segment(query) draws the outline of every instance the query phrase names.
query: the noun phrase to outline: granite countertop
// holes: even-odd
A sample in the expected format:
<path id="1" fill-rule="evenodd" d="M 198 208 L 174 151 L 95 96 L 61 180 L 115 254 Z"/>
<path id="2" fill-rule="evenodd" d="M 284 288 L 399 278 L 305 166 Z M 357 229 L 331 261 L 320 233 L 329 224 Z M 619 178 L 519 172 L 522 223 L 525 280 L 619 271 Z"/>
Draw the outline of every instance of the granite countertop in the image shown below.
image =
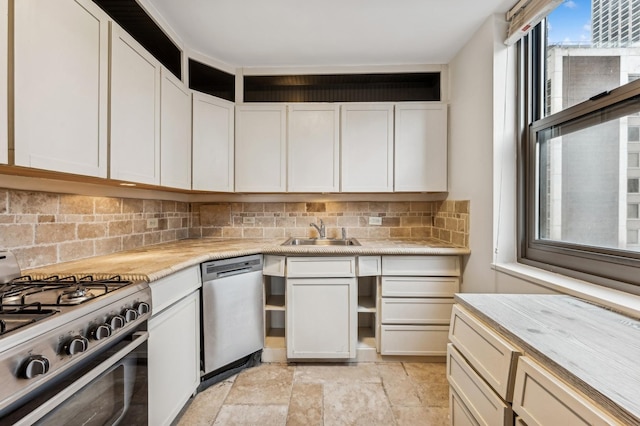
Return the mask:
<path id="1" fill-rule="evenodd" d="M 457 294 L 456 301 L 477 315 L 522 349 L 525 354 L 536 360 L 558 376 L 587 395 L 627 424 L 640 424 L 640 369 L 637 364 L 640 359 L 640 321 L 570 296 L 560 295 L 471 294 Z"/>
<path id="2" fill-rule="evenodd" d="M 51 275 L 93 275 L 97 278 L 104 278 L 118 274 L 124 279 L 154 281 L 191 266 L 197 265 L 205 261 L 254 254 L 293 255 L 465 255 L 470 253 L 469 249 L 449 244 L 433 239 L 358 239 L 362 246 L 282 246 L 285 239 L 190 239 L 156 245 L 100 256 L 22 271 L 35 277 Z"/>

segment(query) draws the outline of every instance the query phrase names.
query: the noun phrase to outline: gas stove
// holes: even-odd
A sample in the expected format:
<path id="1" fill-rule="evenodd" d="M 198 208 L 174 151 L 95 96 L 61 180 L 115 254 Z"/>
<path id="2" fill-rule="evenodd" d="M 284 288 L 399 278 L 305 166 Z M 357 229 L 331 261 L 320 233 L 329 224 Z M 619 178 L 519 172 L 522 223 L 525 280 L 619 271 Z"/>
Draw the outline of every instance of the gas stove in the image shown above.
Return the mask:
<path id="1" fill-rule="evenodd" d="M 91 362 L 92 357 L 131 334 L 146 327 L 146 323 L 151 314 L 151 292 L 147 282 L 131 281 L 115 276 L 104 279 L 91 276 L 52 276 L 41 278 L 21 276 L 14 256 L 7 252 L 0 252 L 0 382 L 4 384 L 0 389 L 0 418 L 7 407 L 48 381 L 80 364 Z"/>

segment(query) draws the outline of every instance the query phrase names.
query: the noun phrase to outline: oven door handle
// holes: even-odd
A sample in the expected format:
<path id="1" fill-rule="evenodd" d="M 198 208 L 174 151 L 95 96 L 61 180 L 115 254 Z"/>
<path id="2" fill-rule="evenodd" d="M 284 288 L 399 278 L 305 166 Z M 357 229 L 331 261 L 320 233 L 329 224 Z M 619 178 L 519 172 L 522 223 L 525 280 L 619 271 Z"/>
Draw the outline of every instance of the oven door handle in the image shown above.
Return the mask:
<path id="1" fill-rule="evenodd" d="M 48 400 L 19 421 L 13 426 L 24 425 L 31 425 L 52 411 L 61 404 L 99 376 L 131 353 L 146 341 L 148 340 L 149 335 L 147 331 L 133 333 L 133 340 L 99 365 L 75 381 L 69 386 Z"/>

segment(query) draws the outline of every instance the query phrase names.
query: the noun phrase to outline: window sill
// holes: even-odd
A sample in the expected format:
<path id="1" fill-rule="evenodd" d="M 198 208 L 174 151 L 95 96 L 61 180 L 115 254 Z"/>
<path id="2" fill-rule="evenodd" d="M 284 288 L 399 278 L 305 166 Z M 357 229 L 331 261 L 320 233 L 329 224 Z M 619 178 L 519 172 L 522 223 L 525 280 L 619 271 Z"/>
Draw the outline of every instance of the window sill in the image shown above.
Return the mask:
<path id="1" fill-rule="evenodd" d="M 640 297 L 632 294 L 590 283 L 586 281 L 579 280 L 529 266 L 517 263 L 501 263 L 491 265 L 495 270 L 532 283 L 548 289 L 577 297 L 609 308 L 613 310 L 636 318 L 640 318 Z"/>

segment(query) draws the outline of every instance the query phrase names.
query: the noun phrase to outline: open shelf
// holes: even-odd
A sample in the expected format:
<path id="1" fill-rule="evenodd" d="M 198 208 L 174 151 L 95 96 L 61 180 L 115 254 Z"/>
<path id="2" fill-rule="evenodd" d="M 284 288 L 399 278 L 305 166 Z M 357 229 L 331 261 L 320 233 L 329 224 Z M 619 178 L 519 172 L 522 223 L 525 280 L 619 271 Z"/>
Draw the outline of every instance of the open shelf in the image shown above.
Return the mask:
<path id="1" fill-rule="evenodd" d="M 285 348 L 285 332 L 284 328 L 272 328 L 268 329 L 265 337 L 265 347 L 270 348 Z"/>
<path id="2" fill-rule="evenodd" d="M 270 311 L 285 311 L 285 295 L 268 295 L 267 300 L 265 306 L 265 310 Z"/>
<path id="3" fill-rule="evenodd" d="M 360 349 L 371 348 L 375 350 L 376 348 L 376 340 L 373 328 L 367 327 L 358 327 L 358 342 L 357 347 Z"/>
<path id="4" fill-rule="evenodd" d="M 367 312 L 376 313 L 376 303 L 375 296 L 371 295 L 358 296 L 358 312 Z"/>

